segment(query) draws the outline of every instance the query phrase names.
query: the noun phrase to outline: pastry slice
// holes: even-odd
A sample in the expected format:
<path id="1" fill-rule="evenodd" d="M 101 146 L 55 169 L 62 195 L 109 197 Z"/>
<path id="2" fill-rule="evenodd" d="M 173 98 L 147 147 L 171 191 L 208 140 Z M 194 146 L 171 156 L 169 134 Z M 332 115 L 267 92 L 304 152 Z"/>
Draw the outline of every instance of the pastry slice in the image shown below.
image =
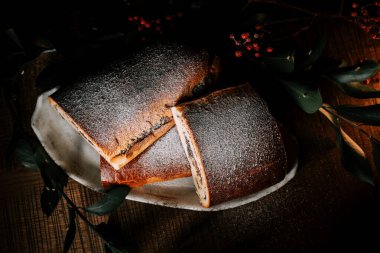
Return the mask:
<path id="1" fill-rule="evenodd" d="M 190 177 L 191 173 L 190 167 L 185 152 L 182 147 L 181 142 L 176 129 L 172 128 L 151 146 L 129 163 L 117 171 L 112 168 L 105 159 L 101 158 L 100 167 L 102 184 L 105 188 L 111 185 L 119 184 L 128 185 L 131 187 L 139 187 L 151 183 L 172 180 L 177 178 Z"/>
<path id="2" fill-rule="evenodd" d="M 70 87 L 59 90 L 49 97 L 49 101 L 65 119 L 69 121 L 106 161 L 114 168 L 119 169 L 129 162 L 174 126 L 170 109 L 181 99 L 192 95 L 193 90 L 198 90 L 198 87 L 203 86 L 208 73 L 209 58 L 206 52 L 189 50 L 182 45 L 170 44 L 159 44 L 147 48 L 133 56 L 129 60 L 113 64 L 106 69 L 78 80 Z"/>
<path id="3" fill-rule="evenodd" d="M 277 123 L 270 113 L 266 104 L 251 87 L 248 83 L 241 86 L 226 89 L 214 92 L 207 96 L 172 108 L 173 115 L 181 141 L 190 164 L 196 190 L 201 203 L 205 208 L 216 204 L 253 193 L 275 184 L 285 177 L 287 170 L 287 159 L 284 144 Z"/>

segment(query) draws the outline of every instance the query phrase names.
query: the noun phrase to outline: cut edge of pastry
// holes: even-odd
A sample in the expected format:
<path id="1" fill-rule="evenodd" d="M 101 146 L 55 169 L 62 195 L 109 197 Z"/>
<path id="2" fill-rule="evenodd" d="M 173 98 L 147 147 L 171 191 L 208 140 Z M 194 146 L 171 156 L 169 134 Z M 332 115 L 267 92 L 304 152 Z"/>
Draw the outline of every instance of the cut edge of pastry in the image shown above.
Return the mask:
<path id="1" fill-rule="evenodd" d="M 175 124 L 173 120 L 172 119 L 166 123 L 158 128 L 158 129 L 153 130 L 142 140 L 134 144 L 133 145 L 126 153 L 121 152 L 110 159 L 106 157 L 104 157 L 110 164 L 113 167 L 117 170 L 121 169 L 121 168 L 127 164 L 135 158 L 150 146 L 162 136 L 170 130 Z"/>
<path id="2" fill-rule="evenodd" d="M 210 196 L 208 184 L 203 164 L 198 146 L 196 141 L 189 126 L 188 122 L 184 116 L 183 107 L 179 106 L 171 108 L 173 116 L 180 138 L 183 147 L 190 164 L 193 179 L 196 192 L 200 200 L 201 206 L 208 208 L 210 207 Z"/>
<path id="3" fill-rule="evenodd" d="M 163 135 L 171 129 L 175 124 L 172 119 L 161 126 L 157 129 L 152 130 L 151 132 L 140 141 L 134 144 L 128 151 L 124 153 L 120 150 L 117 155 L 112 155 L 105 153 L 103 148 L 102 148 L 81 128 L 69 114 L 65 112 L 63 108 L 52 98 L 48 96 L 48 100 L 51 105 L 54 106 L 60 115 L 74 127 L 77 131 L 97 152 L 116 170 L 120 169 L 136 157 L 147 148 L 150 146 Z"/>
<path id="4" fill-rule="evenodd" d="M 141 179 L 132 178 L 128 179 L 122 177 L 121 176 L 122 180 L 120 179 L 120 175 L 118 171 L 112 171 L 113 179 L 109 180 L 107 180 L 101 176 L 101 181 L 102 185 L 105 189 L 113 185 L 127 185 L 132 188 L 142 187 L 143 186 L 147 184 L 149 184 L 174 180 L 180 178 L 190 177 L 191 173 L 185 174 L 181 172 L 177 172 L 174 176 L 173 174 L 170 178 L 160 177 L 158 176 Z M 104 158 L 100 157 L 100 171 L 101 175 L 108 170 L 109 167 L 112 167 Z M 109 175 L 107 178 L 109 179 Z"/>

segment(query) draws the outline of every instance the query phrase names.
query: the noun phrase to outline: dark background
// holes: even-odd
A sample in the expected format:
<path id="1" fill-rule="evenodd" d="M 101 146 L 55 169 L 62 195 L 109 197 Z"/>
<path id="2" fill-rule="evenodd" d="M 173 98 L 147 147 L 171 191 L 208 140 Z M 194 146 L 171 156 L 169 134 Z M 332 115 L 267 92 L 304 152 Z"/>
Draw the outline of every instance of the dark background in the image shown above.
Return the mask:
<path id="1" fill-rule="evenodd" d="M 9 1 L 3 2 L 0 42 L 0 77 L 1 82 L 0 113 L 0 252 L 61 252 L 67 224 L 67 208 L 63 200 L 49 219 L 41 211 L 39 200 L 43 185 L 39 173 L 28 171 L 17 162 L 11 152 L 13 141 L 22 135 L 34 136 L 29 126 L 37 95 L 52 85 L 64 84 L 78 75 L 92 71 L 118 58 L 126 57 L 140 47 L 158 40 L 178 40 L 196 47 L 202 47 L 221 57 L 223 69 L 220 85 L 229 85 L 250 80 L 268 102 L 273 113 L 290 132 L 297 137 L 300 148 L 300 165 L 296 177 L 280 190 L 258 201 L 230 210 L 210 213 L 168 208 L 129 201 L 108 217 L 88 216 L 93 223 L 109 220 L 122 239 L 128 242 L 131 252 L 229 252 L 235 250 L 251 252 L 322 252 L 336 250 L 379 251 L 378 231 L 380 227 L 380 203 L 378 187 L 372 187 L 360 181 L 344 170 L 341 164 L 339 152 L 335 144 L 335 133 L 327 121 L 317 113 L 310 115 L 299 110 L 282 91 L 265 85 L 271 81 L 271 76 L 255 74 L 251 59 L 234 57 L 235 47 L 228 38 L 230 34 L 251 30 L 255 23 L 250 18 L 257 12 L 267 12 L 273 17 L 293 17 L 302 18 L 308 15 L 280 5 L 259 4 L 243 12 L 242 8 L 247 1 L 232 1 L 225 3 L 214 1 Z M 329 41 L 323 56 L 344 61 L 350 65 L 364 59 L 380 60 L 379 43 L 352 23 L 335 17 L 318 19 L 311 28 L 295 37 L 272 43 L 275 49 L 297 48 L 299 52 L 308 51 L 324 31 L 329 31 Z M 104 252 L 102 242 L 78 219 L 78 233 L 72 247 L 72 252 Z M 338 15 L 342 1 L 278 1 L 319 14 Z M 168 16 L 176 16 L 172 22 L 167 22 L 163 34 L 146 30 L 139 32 L 136 25 L 129 21 L 128 17 L 162 18 Z M 66 193 L 80 206 L 86 206 L 95 201 L 100 195 L 70 180 Z M 324 100 L 332 104 L 367 104 L 377 100 L 363 101 L 346 97 L 321 80 L 321 84 Z M 283 24 L 271 27 L 272 39 L 293 33 L 309 23 L 303 21 Z M 372 151 L 369 142 L 357 130 L 347 129 L 367 152 Z M 344 1 L 341 13 L 344 17 L 349 17 L 351 10 L 351 1 Z M 374 136 L 380 138 L 380 130 L 375 127 L 365 127 Z M 41 53 L 53 49 L 57 50 L 50 53 Z"/>

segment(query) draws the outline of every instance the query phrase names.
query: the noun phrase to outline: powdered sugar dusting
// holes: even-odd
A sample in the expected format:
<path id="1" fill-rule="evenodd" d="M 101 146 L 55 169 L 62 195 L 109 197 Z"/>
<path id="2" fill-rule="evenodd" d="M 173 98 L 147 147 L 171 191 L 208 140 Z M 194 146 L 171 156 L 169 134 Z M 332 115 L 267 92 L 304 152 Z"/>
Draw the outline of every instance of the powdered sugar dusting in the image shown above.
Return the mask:
<path id="1" fill-rule="evenodd" d="M 149 183 L 160 181 L 164 181 L 181 177 L 187 177 L 191 176 L 190 166 L 187 160 L 176 129 L 174 127 L 136 158 L 119 170 L 115 170 L 103 159 L 100 166 L 101 172 L 101 179 L 103 183 L 116 184 L 128 184 L 134 187 L 143 185 Z"/>
<path id="2" fill-rule="evenodd" d="M 101 72 L 80 79 L 70 88 L 56 92 L 52 97 L 74 120 L 81 128 L 80 130 L 87 133 L 106 154 L 112 157 L 118 154 L 129 145 L 133 145 L 135 141 L 153 128 L 158 126 L 163 117 L 171 117 L 170 106 L 176 104 L 178 100 L 185 96 L 190 95 L 193 87 L 202 82 L 207 73 L 207 54 L 200 52 L 194 52 L 175 44 L 163 44 L 148 48 L 126 61 L 115 63 Z"/>
<path id="3" fill-rule="evenodd" d="M 215 204 L 252 193 L 279 182 L 285 176 L 287 167 L 285 149 L 277 124 L 271 115 L 265 103 L 248 84 L 238 87 L 215 92 L 204 98 L 179 106 L 184 108 L 184 116 L 187 120 L 200 152 L 210 193 L 211 204 Z"/>

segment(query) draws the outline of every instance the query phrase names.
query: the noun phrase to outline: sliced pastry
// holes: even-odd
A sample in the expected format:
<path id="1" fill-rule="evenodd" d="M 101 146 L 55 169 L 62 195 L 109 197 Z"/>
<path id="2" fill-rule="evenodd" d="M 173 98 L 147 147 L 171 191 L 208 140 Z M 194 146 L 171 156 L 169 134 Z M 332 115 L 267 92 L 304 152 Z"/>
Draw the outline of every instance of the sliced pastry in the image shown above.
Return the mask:
<path id="1" fill-rule="evenodd" d="M 128 185 L 131 187 L 139 187 L 151 183 L 172 180 L 177 178 L 190 177 L 191 173 L 190 166 L 186 157 L 185 151 L 183 149 L 176 129 L 172 128 L 151 146 L 149 147 L 132 161 L 119 170 L 115 170 L 104 158 L 101 158 L 100 166 L 101 176 L 101 182 L 105 188 L 111 185 Z"/>
<path id="2" fill-rule="evenodd" d="M 205 208 L 216 204 L 253 193 L 275 184 L 282 180 L 285 176 L 288 168 L 285 147 L 276 121 L 270 113 L 266 104 L 251 87 L 248 83 L 237 87 L 216 91 L 205 97 L 173 107 L 172 112 L 180 138 L 190 164 L 196 190 L 201 203 Z"/>
<path id="3" fill-rule="evenodd" d="M 209 59 L 208 54 L 203 51 L 194 51 L 180 45 L 167 43 L 149 47 L 136 54 L 128 60 L 116 63 L 97 73 L 79 79 L 73 85 L 59 90 L 49 97 L 49 101 L 65 119 L 69 121 L 107 162 L 115 169 L 120 169 L 148 147 L 161 136 L 174 126 L 170 109 L 182 99 L 188 96 L 192 96 L 192 92 L 203 86 L 208 74 Z"/>

